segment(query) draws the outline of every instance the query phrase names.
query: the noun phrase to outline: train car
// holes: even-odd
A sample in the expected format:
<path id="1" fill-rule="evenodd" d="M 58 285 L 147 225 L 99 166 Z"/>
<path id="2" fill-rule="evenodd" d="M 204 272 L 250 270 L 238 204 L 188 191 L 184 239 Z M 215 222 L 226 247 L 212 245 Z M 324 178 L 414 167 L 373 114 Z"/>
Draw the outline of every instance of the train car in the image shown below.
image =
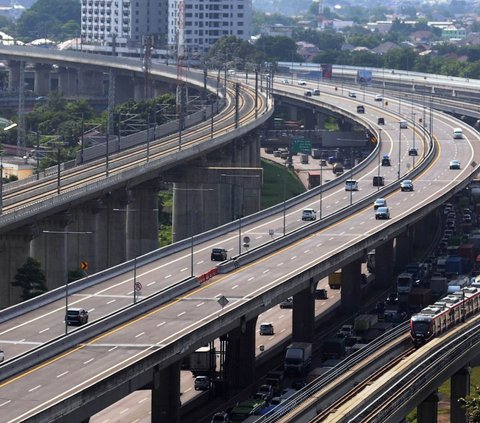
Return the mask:
<path id="1" fill-rule="evenodd" d="M 441 299 L 435 303 L 423 309 L 418 313 L 412 316 L 410 322 L 410 334 L 412 341 L 415 346 L 420 346 L 452 327 L 466 320 L 466 318 L 479 312 L 480 304 L 480 289 L 475 287 L 465 287 L 460 290 Z"/>

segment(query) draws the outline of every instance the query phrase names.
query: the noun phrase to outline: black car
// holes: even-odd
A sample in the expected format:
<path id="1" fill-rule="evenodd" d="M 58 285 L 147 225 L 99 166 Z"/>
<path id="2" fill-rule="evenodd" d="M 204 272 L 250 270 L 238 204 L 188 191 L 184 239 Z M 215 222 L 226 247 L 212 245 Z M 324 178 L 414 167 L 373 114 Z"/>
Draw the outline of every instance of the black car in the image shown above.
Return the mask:
<path id="1" fill-rule="evenodd" d="M 65 320 L 68 326 L 69 325 L 80 325 L 88 323 L 88 311 L 82 308 L 69 308 L 66 315 Z"/>
<path id="2" fill-rule="evenodd" d="M 315 299 L 322 300 L 328 299 L 328 297 L 326 289 L 316 289 L 315 292 Z"/>
<path id="3" fill-rule="evenodd" d="M 222 248 L 213 248 L 211 254 L 211 261 L 223 261 L 227 260 L 227 250 Z"/>
<path id="4" fill-rule="evenodd" d="M 284 301 L 280 303 L 280 308 L 283 309 L 289 309 L 293 308 L 293 299 L 291 296 Z"/>

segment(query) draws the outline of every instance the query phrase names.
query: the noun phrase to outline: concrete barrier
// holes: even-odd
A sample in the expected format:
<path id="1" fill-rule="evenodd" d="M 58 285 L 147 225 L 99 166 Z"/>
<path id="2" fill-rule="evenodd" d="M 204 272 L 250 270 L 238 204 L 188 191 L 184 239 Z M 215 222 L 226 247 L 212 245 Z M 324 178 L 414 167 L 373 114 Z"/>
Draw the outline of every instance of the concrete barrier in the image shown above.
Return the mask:
<path id="1" fill-rule="evenodd" d="M 92 338 L 124 323 L 165 303 L 198 287 L 199 285 L 196 278 L 190 278 L 136 303 L 123 308 L 103 318 L 99 319 L 93 323 L 80 327 L 64 336 L 59 337 L 11 360 L 9 360 L 0 365 L 0 380 L 4 380 L 13 376 L 51 358 Z"/>

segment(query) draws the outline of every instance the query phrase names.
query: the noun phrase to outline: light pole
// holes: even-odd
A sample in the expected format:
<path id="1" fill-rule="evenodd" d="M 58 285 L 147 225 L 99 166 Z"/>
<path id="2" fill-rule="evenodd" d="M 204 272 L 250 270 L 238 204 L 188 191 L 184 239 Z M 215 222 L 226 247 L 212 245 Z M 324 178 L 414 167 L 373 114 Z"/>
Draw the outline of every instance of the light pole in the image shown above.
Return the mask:
<path id="1" fill-rule="evenodd" d="M 414 150 L 414 155 L 412 155 L 412 165 L 414 168 L 415 164 L 415 157 L 416 153 L 415 144 L 415 140 L 416 122 L 416 114 L 417 113 L 413 112 L 413 138 L 412 147 Z"/>
<path id="2" fill-rule="evenodd" d="M 320 181 L 319 202 L 319 220 L 323 219 L 322 218 L 322 207 L 323 187 L 323 163 L 324 159 L 320 159 Z"/>
<path id="3" fill-rule="evenodd" d="M 242 249 L 241 230 L 242 226 L 241 222 L 243 210 L 243 188 L 242 191 L 242 196 L 241 194 L 242 199 L 240 203 L 238 218 L 238 222 L 239 224 L 238 228 L 239 232 L 239 255 L 240 257 L 242 253 Z M 261 176 L 259 175 L 254 175 L 232 174 L 222 174 L 219 176 L 227 178 L 229 177 L 238 178 L 258 178 Z"/>
<path id="4" fill-rule="evenodd" d="M 379 128 L 378 149 L 378 171 L 377 186 L 377 190 L 380 190 L 380 175 L 381 159 L 380 160 L 381 153 L 380 155 L 381 144 L 382 128 Z"/>
<path id="5" fill-rule="evenodd" d="M 401 132 L 402 128 L 401 127 L 401 123 L 399 123 L 399 129 L 398 148 L 398 179 L 400 179 L 401 171 Z"/>
<path id="6" fill-rule="evenodd" d="M 69 296 L 68 290 L 69 286 L 68 275 L 68 235 L 74 234 L 79 235 L 92 234 L 92 231 L 59 231 L 43 230 L 42 233 L 47 234 L 51 234 L 64 235 L 64 239 L 65 269 L 66 273 L 65 278 L 65 335 L 69 334 L 68 333 L 68 324 L 67 320 L 68 306 L 68 294 Z"/>
<path id="7" fill-rule="evenodd" d="M 137 227 L 137 222 L 134 222 L 134 257 L 133 280 L 133 303 L 136 304 L 137 297 L 136 292 L 137 294 L 137 260 L 138 252 Z M 148 210 L 128 208 L 126 209 L 116 208 L 111 209 L 115 212 L 123 212 L 127 213 L 132 212 L 138 212 L 147 211 L 158 212 L 158 209 L 150 209 Z"/>

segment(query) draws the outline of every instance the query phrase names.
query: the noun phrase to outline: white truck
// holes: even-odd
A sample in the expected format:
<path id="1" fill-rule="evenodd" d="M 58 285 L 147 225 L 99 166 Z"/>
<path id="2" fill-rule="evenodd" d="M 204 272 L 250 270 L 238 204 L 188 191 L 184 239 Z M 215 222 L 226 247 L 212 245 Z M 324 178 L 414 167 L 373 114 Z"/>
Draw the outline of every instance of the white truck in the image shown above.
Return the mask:
<path id="1" fill-rule="evenodd" d="M 312 356 L 312 344 L 304 342 L 293 342 L 288 346 L 286 351 L 284 365 L 284 369 L 286 373 L 295 374 L 304 374 L 310 365 Z"/>
<path id="2" fill-rule="evenodd" d="M 209 375 L 216 371 L 216 355 L 215 348 L 211 348 L 208 346 L 204 347 L 198 348 L 195 352 L 190 355 L 190 369 L 194 376 Z"/>

